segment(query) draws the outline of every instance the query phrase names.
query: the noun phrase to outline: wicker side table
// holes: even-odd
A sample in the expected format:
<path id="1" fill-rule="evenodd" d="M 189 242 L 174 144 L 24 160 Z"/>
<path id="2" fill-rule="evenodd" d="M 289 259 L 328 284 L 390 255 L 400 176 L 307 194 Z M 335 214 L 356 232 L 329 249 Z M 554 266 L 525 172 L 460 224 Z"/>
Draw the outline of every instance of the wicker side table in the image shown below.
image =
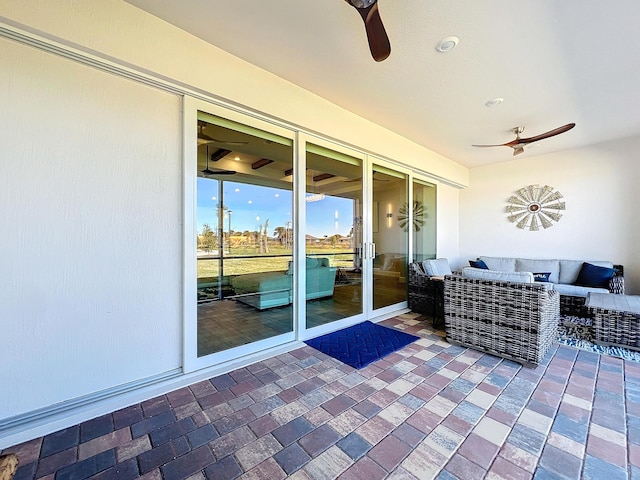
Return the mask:
<path id="1" fill-rule="evenodd" d="M 590 293 L 587 299 L 586 304 L 593 316 L 594 336 L 594 342 L 603 345 L 618 346 L 640 351 L 640 296 L 623 295 L 596 293 Z"/>

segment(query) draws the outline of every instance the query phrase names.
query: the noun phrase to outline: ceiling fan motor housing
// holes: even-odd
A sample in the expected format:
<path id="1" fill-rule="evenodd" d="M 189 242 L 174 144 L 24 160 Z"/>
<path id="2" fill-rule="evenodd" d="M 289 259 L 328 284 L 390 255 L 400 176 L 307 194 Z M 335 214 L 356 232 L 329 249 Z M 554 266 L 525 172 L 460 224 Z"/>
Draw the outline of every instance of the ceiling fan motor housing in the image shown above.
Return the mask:
<path id="1" fill-rule="evenodd" d="M 377 0 L 347 0 L 348 4 L 349 3 L 356 8 L 361 8 L 359 9 L 367 8 L 373 4 L 377 2 Z"/>

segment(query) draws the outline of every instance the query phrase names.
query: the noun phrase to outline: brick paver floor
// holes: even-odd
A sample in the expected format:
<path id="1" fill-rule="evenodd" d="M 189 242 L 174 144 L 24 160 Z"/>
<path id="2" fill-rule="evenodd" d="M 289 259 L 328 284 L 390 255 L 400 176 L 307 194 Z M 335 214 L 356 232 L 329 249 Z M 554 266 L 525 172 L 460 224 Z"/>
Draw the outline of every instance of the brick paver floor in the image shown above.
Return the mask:
<path id="1" fill-rule="evenodd" d="M 557 345 L 537 369 L 522 368 L 519 364 L 446 343 L 441 333 L 430 329 L 430 319 L 409 312 L 381 323 L 421 336 L 418 341 L 362 369 L 355 369 L 306 346 L 5 450 L 18 453 L 21 462 L 15 479 L 234 479 L 440 479 L 640 479 L 640 364 Z"/>

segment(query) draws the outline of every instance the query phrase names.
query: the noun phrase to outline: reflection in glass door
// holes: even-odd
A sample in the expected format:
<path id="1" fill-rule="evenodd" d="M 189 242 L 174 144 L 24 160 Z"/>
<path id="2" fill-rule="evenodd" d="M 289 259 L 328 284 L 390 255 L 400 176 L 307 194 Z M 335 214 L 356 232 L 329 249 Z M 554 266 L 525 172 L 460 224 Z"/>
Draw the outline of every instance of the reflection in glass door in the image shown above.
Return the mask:
<path id="1" fill-rule="evenodd" d="M 413 213 L 414 217 L 412 230 L 413 240 L 413 260 L 420 262 L 424 260 L 436 258 L 436 228 L 437 224 L 436 219 L 436 185 L 422 180 L 414 179 L 412 186 L 413 194 Z"/>
<path id="2" fill-rule="evenodd" d="M 373 165 L 372 186 L 372 202 L 371 217 L 372 237 L 375 248 L 375 255 L 373 261 L 373 288 L 372 309 L 374 310 L 393 305 L 407 300 L 407 284 L 408 240 L 411 227 L 409 222 L 408 185 L 408 175 L 379 165 Z"/>
<path id="3" fill-rule="evenodd" d="M 293 331 L 292 293 L 294 274 L 291 267 L 293 255 L 293 238 L 292 221 L 293 201 L 291 175 L 293 168 L 292 141 L 279 135 L 202 112 L 198 112 L 197 243 L 197 353 L 199 357 L 264 340 Z"/>
<path id="4" fill-rule="evenodd" d="M 338 151 L 307 143 L 306 199 L 305 254 L 306 278 L 306 328 L 311 328 L 363 313 L 362 280 L 362 177 L 362 160 Z"/>

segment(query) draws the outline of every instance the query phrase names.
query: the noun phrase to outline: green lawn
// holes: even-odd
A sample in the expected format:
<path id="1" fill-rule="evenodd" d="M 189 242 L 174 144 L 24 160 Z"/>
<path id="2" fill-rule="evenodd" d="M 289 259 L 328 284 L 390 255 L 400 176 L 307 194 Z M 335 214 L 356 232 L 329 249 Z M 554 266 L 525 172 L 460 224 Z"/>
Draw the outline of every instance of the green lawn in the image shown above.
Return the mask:
<path id="1" fill-rule="evenodd" d="M 252 247 L 232 247 L 231 255 L 224 254 L 224 276 L 271 271 L 282 271 L 287 270 L 289 261 L 293 259 L 291 250 L 279 245 L 270 246 L 270 253 L 261 255 Z M 353 267 L 353 255 L 348 248 L 319 245 L 315 245 L 307 247 L 307 254 L 310 255 L 329 258 L 331 266 L 349 268 Z M 211 278 L 217 278 L 219 274 L 219 258 L 206 259 L 199 258 L 197 264 L 197 271 L 198 279 Z"/>

